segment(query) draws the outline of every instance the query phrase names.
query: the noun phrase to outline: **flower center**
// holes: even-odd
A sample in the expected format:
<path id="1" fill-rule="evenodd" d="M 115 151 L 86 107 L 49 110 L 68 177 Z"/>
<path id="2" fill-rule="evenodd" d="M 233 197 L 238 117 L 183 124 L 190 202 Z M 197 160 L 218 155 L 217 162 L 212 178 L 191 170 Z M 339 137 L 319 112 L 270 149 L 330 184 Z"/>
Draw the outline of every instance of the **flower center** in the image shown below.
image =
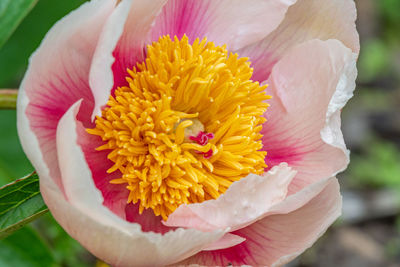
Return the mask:
<path id="1" fill-rule="evenodd" d="M 109 183 L 124 185 L 129 192 L 128 203 L 139 203 L 139 212 L 151 208 L 157 216 L 161 215 L 164 220 L 181 204 L 195 203 L 218 198 L 230 185 L 251 173 L 262 174 L 266 166 L 264 160 L 267 152 L 259 151 L 262 147 L 260 131 L 265 120 L 262 116 L 269 105 L 264 101 L 270 98 L 265 92 L 266 87 L 252 81 L 252 70 L 247 58 L 238 58 L 237 54 L 228 53 L 225 46 L 215 46 L 212 42 L 196 39 L 191 46 L 186 35 L 180 40 L 176 37 L 172 41 L 168 35 L 148 46 L 146 60 L 128 71 L 127 85 L 116 89 L 102 112 L 102 116 L 96 118 L 94 129 L 86 129 L 88 133 L 100 136 L 105 143 L 96 150 L 110 150 L 108 157 L 114 164 L 107 173 L 119 171 L 122 177 L 113 180 Z"/>

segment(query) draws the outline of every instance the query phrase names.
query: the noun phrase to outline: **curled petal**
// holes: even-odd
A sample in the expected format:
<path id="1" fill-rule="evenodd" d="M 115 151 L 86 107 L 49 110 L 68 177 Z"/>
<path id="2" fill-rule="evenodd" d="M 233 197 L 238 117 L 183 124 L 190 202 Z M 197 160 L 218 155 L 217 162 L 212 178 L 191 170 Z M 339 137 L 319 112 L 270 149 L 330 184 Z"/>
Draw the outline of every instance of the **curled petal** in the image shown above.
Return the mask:
<path id="1" fill-rule="evenodd" d="M 313 244 L 327 229 L 337 218 L 341 212 L 341 198 L 339 190 L 339 185 L 336 178 L 332 178 L 324 181 L 323 189 L 307 203 L 300 208 L 286 214 L 275 215 L 269 216 L 247 227 L 231 233 L 247 239 L 238 245 L 225 249 L 210 251 L 203 251 L 188 259 L 180 263 L 181 265 L 196 264 L 211 266 L 227 266 L 231 264 L 235 266 L 242 265 L 265 266 L 281 266 L 292 260 Z"/>
<path id="2" fill-rule="evenodd" d="M 297 191 L 307 185 L 325 177 L 333 176 L 346 167 L 349 161 L 349 155 L 344 143 L 340 127 L 340 110 L 352 95 L 355 87 L 356 67 L 356 55 L 337 40 L 322 41 L 318 40 L 313 40 L 297 46 L 291 50 L 276 64 L 268 81 L 270 93 L 274 100 L 266 115 L 268 120 L 262 127 L 264 149 L 269 152 L 266 161 L 269 166 L 274 166 L 282 162 L 286 162 L 298 172 L 289 189 L 290 193 Z"/>
<path id="3" fill-rule="evenodd" d="M 231 231 L 242 228 L 250 224 L 259 219 L 267 213 L 271 207 L 282 201 L 286 196 L 289 185 L 296 172 L 283 163 L 261 176 L 251 174 L 244 178 L 232 184 L 225 193 L 215 200 L 211 200 L 200 203 L 179 206 L 169 217 L 165 224 L 168 226 L 176 226 L 192 228 L 209 231 L 209 230 L 222 229 L 229 227 Z"/>
<path id="4" fill-rule="evenodd" d="M 52 214 L 68 233 L 95 255 L 105 261 L 115 266 L 129 266 L 133 264 L 139 266 L 160 265 L 171 264 L 196 253 L 222 237 L 226 230 L 203 232 L 193 229 L 184 229 L 180 228 L 165 234 L 144 233 L 139 225 L 135 223 L 130 223 L 120 218 L 103 205 L 103 199 L 101 194 L 95 186 L 92 177 L 77 139 L 77 121 L 76 116 L 79 110 L 80 103 L 76 102 L 67 112 L 60 121 L 57 131 L 57 145 L 61 174 L 67 198 L 66 200 L 48 176 L 41 177 L 41 190 Z"/>

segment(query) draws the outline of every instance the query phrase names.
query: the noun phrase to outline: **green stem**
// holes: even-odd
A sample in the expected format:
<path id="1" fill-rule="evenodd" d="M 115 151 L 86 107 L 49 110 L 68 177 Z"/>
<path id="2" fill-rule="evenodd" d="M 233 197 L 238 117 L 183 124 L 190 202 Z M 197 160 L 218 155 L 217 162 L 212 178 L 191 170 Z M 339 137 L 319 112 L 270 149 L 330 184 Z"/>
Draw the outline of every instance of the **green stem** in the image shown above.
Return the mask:
<path id="1" fill-rule="evenodd" d="M 0 89 L 0 109 L 15 109 L 17 100 L 18 90 L 16 89 Z"/>

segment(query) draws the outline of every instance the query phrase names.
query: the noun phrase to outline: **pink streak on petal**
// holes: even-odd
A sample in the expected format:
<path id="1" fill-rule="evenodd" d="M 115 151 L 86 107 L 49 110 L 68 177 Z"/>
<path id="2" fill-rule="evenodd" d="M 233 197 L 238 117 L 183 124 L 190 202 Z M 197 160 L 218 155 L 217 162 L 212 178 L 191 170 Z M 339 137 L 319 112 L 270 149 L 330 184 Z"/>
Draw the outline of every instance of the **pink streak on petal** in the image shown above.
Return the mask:
<path id="1" fill-rule="evenodd" d="M 150 40 L 153 41 L 157 41 L 159 37 L 169 34 L 172 39 L 175 35 L 180 39 L 185 34 L 188 36 L 190 41 L 194 41 L 197 37 L 201 38 L 205 37 L 207 27 L 212 11 L 210 1 L 200 1 L 190 0 L 186 1 L 178 0 L 170 0 L 163 8 L 161 13 L 156 19 L 154 27 L 152 28 Z"/>
<path id="2" fill-rule="evenodd" d="M 253 74 L 251 79 L 255 81 L 262 82 L 268 79 L 274 66 L 279 60 L 279 59 L 274 53 L 270 51 L 266 51 L 266 49 L 261 47 L 261 41 L 255 44 L 244 48 L 236 52 L 242 57 L 250 57 L 251 67 L 254 69 Z"/>
<path id="3" fill-rule="evenodd" d="M 231 233 L 246 238 L 246 241 L 236 246 L 225 249 L 213 251 L 203 251 L 179 264 L 186 264 L 214 265 L 227 266 L 228 264 L 237 265 L 270 266 L 281 266 L 296 257 L 313 244 L 327 229 L 336 219 L 340 215 L 341 205 L 341 199 L 338 183 L 336 179 L 331 179 L 322 192 L 321 192 L 305 205 L 294 211 L 287 214 L 269 216 L 245 228 L 239 230 Z"/>
<path id="4" fill-rule="evenodd" d="M 176 35 L 180 39 L 185 33 L 191 42 L 197 38 L 201 39 L 205 37 L 219 45 L 227 44 L 228 50 L 235 50 L 250 44 L 261 40 L 276 28 L 282 20 L 288 7 L 293 4 L 296 0 L 279 0 L 275 1 L 249 0 L 244 1 L 240 0 L 204 0 L 200 1 L 192 0 L 170 0 L 163 9 L 155 24 L 150 37 L 150 41 L 157 41 L 160 36 L 169 34 L 172 37 Z"/>
<path id="5" fill-rule="evenodd" d="M 269 144 L 268 147 L 267 155 L 265 158 L 265 163 L 268 165 L 267 170 L 269 170 L 273 167 L 278 165 L 283 162 L 287 162 L 289 166 L 293 166 L 296 163 L 302 160 L 305 153 L 303 148 L 297 145 L 298 140 L 294 138 L 292 140 L 288 139 L 277 142 L 273 144 Z M 313 151 L 307 151 L 309 153 Z M 263 149 L 267 150 L 265 147 Z"/>
<path id="6" fill-rule="evenodd" d="M 176 229 L 177 228 L 171 227 L 166 226 L 160 222 L 162 221 L 162 216 L 155 216 L 153 211 L 150 209 L 145 209 L 142 214 L 139 214 L 139 206 L 140 205 L 131 203 L 131 204 L 126 205 L 126 210 L 125 208 L 126 215 L 126 219 L 130 222 L 132 222 L 140 224 L 142 228 L 142 231 L 147 232 L 152 232 L 164 234 L 172 230 Z"/>
<path id="7" fill-rule="evenodd" d="M 38 49 L 31 58 L 29 67 L 20 89 L 21 99 L 27 97 L 27 102 L 18 110 L 25 110 L 31 129 L 38 140 L 42 155 L 31 154 L 31 141 L 23 141 L 24 137 L 20 134 L 24 149 L 36 168 L 40 165 L 34 158 L 43 159 L 49 169 L 50 175 L 57 185 L 62 188 L 55 141 L 57 123 L 70 106 L 78 100 L 83 98 L 83 103 L 78 116 L 82 121 L 87 122 L 90 117 L 90 113 L 93 107 L 93 97 L 88 84 L 88 75 L 92 57 L 104 22 L 113 10 L 113 2 L 97 0 L 83 5 L 59 21 L 49 32 Z"/>
<path id="8" fill-rule="evenodd" d="M 340 123 L 336 123 L 331 127 L 334 134 L 329 133 L 330 141 L 321 134 L 330 123 L 332 115 L 339 116 L 340 112 L 334 112 L 340 110 L 351 96 L 355 86 L 354 82 L 355 56 L 351 51 L 336 40 L 323 41 L 313 40 L 297 46 L 289 51 L 274 67 L 268 83 L 267 93 L 272 96 L 271 105 L 265 115 L 267 120 L 262 129 L 264 150 L 268 153 L 266 159 L 267 164 L 271 167 L 280 162 L 287 162 L 298 172 L 289 189 L 290 195 L 307 185 L 325 177 L 333 176 L 348 165 L 348 154 L 340 130 Z M 337 102 L 341 105 L 333 104 Z"/>
<path id="9" fill-rule="evenodd" d="M 114 90 L 119 86 L 127 85 L 126 79 L 129 75 L 126 70 L 128 68 L 132 69 L 138 63 L 142 62 L 145 58 L 146 36 L 147 36 L 156 17 L 160 12 L 162 7 L 168 0 L 144 1 L 137 1 L 132 4 L 131 9 L 125 23 L 124 29 L 121 38 L 112 54 L 115 59 L 115 61 L 112 66 L 112 71 L 114 75 Z"/>

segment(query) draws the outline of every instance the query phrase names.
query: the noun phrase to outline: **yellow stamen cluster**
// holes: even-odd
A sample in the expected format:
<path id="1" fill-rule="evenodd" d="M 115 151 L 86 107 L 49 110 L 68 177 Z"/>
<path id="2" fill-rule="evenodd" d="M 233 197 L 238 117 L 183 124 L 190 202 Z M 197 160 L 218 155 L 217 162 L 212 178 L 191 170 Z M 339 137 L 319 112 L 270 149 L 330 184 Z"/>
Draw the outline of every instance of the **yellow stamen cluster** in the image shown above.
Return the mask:
<path id="1" fill-rule="evenodd" d="M 181 40 L 165 36 L 147 47 L 147 56 L 144 62 L 128 71 L 130 76 L 126 78 L 127 86 L 116 88 L 101 116 L 96 118 L 96 128 L 87 129 L 88 133 L 100 136 L 105 143 L 96 150 L 111 150 L 107 157 L 115 164 L 108 170 L 109 174 L 118 170 L 122 177 L 109 181 L 114 184 L 124 184 L 130 192 L 127 203 L 139 203 L 141 213 L 144 209 L 151 208 L 157 216 L 161 215 L 164 220 L 181 204 L 195 203 L 218 198 L 232 183 L 246 176 L 250 173 L 261 174 L 266 166 L 264 160 L 267 152 L 259 151 L 262 147 L 260 131 L 265 120 L 261 115 L 265 112 L 268 106 L 265 100 L 270 98 L 265 92 L 266 87 L 252 81 L 252 70 L 247 58 L 238 58 L 237 54 L 228 53 L 225 47 L 216 46 L 211 42 L 197 39 L 191 44 L 185 35 Z M 214 133 L 214 138 L 202 145 L 188 139 L 188 134 L 193 132 L 193 127 L 200 124 L 206 133 Z M 204 156 L 211 148 L 212 157 Z"/>

